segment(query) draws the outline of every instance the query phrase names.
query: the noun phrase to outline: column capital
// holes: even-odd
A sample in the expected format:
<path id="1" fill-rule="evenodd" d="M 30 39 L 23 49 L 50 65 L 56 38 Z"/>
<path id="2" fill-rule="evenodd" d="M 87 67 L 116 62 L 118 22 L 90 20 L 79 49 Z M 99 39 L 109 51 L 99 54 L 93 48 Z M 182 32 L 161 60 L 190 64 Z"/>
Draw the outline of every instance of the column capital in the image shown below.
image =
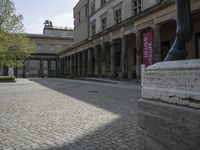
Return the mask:
<path id="1" fill-rule="evenodd" d="M 162 25 L 159 24 L 154 24 L 152 27 L 153 30 L 155 31 L 159 31 L 160 30 L 160 26 Z"/>

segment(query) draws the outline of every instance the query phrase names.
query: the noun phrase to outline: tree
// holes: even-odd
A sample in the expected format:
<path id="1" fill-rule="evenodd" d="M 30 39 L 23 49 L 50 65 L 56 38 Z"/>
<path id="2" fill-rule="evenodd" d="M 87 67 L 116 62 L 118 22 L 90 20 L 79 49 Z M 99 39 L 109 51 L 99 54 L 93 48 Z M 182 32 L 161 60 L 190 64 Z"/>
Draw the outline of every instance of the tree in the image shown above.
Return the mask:
<path id="1" fill-rule="evenodd" d="M 10 32 L 15 33 L 24 32 L 24 26 L 22 22 L 23 21 L 23 17 L 22 15 L 18 15 L 16 14 L 16 10 L 14 4 L 11 0 L 1 0 L 0 3 L 0 11 L 2 15 L 0 21 L 0 30 L 3 30 L 5 32 Z"/>
<path id="2" fill-rule="evenodd" d="M 4 32 L 1 34 L 0 32 L 0 40 L 1 40 L 0 44 L 2 47 L 0 51 L 0 64 L 2 64 L 8 66 L 22 66 L 24 62 L 27 58 L 30 58 L 36 48 L 35 44 L 31 39 L 27 38 L 25 34 L 20 34 L 8 33 Z"/>
<path id="3" fill-rule="evenodd" d="M 0 16 L 0 65 L 11 66 L 21 66 L 26 59 L 30 57 L 34 53 L 36 48 L 35 43 L 28 38 L 23 32 L 24 32 L 24 26 L 22 22 L 23 19 L 22 15 L 17 15 L 16 12 L 14 4 L 11 0 L 0 0 L 0 10 L 2 14 L 2 16 Z"/>

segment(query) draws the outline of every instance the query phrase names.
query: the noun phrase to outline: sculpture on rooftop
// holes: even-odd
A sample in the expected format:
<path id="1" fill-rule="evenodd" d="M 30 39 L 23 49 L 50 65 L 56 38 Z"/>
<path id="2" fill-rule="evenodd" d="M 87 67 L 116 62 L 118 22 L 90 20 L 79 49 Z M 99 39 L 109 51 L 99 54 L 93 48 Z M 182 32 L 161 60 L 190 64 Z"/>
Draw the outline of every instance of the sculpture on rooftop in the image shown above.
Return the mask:
<path id="1" fill-rule="evenodd" d="M 53 27 L 52 22 L 49 20 L 45 20 L 44 25 L 46 27 Z"/>
<path id="2" fill-rule="evenodd" d="M 167 56 L 164 61 L 168 61 L 181 60 L 186 59 L 187 55 L 188 57 L 188 52 L 186 49 L 186 42 L 190 41 L 192 37 L 193 32 L 193 28 L 191 16 L 190 0 L 176 0 L 177 16 L 177 25 L 176 38 L 174 43 L 169 51 Z"/>

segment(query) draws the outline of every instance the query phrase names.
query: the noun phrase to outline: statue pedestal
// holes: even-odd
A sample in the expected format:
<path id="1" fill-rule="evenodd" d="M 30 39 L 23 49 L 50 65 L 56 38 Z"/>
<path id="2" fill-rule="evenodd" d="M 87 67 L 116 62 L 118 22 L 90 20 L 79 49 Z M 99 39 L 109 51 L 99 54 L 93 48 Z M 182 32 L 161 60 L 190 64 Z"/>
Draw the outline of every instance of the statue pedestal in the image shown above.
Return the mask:
<path id="1" fill-rule="evenodd" d="M 138 105 L 139 109 L 138 116 L 138 144 L 139 150 L 200 150 L 200 60 L 184 60 L 182 61 L 175 61 L 158 63 L 150 67 L 145 70 L 143 86 L 142 93 L 142 97 L 139 101 Z"/>

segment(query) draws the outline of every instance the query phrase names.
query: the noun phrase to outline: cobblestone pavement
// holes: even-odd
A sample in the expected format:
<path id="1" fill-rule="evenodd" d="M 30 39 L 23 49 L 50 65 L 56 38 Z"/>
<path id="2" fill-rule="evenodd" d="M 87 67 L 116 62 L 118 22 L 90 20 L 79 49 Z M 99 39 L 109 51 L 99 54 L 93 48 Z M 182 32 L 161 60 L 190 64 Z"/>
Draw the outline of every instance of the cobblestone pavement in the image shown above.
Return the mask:
<path id="1" fill-rule="evenodd" d="M 0 83 L 0 149 L 7 150 L 27 150 L 31 149 L 40 150 L 48 149 L 57 150 L 63 149 L 64 150 L 136 150 L 136 123 L 137 101 L 140 96 L 140 86 L 127 83 L 122 85 L 118 84 L 98 83 L 85 81 L 81 81 L 58 79 L 18 79 L 17 83 Z"/>

